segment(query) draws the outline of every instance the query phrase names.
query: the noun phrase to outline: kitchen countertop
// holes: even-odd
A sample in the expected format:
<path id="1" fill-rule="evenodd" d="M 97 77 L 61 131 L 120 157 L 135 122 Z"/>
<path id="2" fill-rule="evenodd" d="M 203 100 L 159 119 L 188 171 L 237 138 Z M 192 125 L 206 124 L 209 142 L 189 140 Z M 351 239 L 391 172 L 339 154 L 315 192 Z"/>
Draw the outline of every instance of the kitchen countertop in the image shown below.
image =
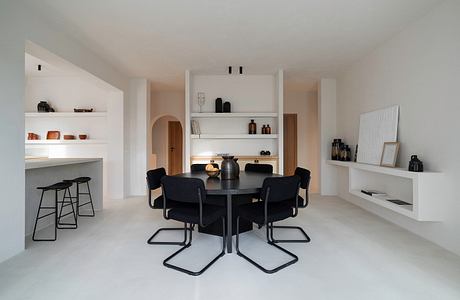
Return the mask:
<path id="1" fill-rule="evenodd" d="M 101 158 L 28 158 L 26 159 L 25 160 L 25 170 L 32 169 L 52 167 L 59 166 L 75 164 L 94 162 L 100 161 L 103 159 Z"/>

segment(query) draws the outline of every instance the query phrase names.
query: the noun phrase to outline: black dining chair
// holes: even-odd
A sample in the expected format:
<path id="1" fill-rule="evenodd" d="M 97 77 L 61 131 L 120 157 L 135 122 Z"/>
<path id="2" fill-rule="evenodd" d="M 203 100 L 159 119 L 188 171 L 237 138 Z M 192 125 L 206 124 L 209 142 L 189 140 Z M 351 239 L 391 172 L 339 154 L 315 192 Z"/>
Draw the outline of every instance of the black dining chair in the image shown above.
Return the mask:
<path id="1" fill-rule="evenodd" d="M 271 240 L 275 243 L 307 243 L 311 241 L 311 240 L 307 233 L 303 229 L 302 227 L 298 226 L 283 226 L 281 225 L 275 226 L 272 224 L 270 224 L 271 228 Z M 311 173 L 309 170 L 299 167 L 297 167 L 294 174 L 300 178 L 300 188 L 305 189 L 306 193 L 305 199 L 299 195 L 296 199 L 298 200 L 294 199 L 288 200 L 293 208 L 296 204 L 296 200 L 298 208 L 304 208 L 308 206 L 309 200 L 309 186 L 311 178 Z M 280 229 L 294 229 L 299 230 L 304 237 L 304 239 L 279 240 L 274 238 L 273 233 L 273 228 Z"/>
<path id="2" fill-rule="evenodd" d="M 187 232 L 191 233 L 187 243 L 177 251 L 172 254 L 163 261 L 163 265 L 165 266 L 190 275 L 196 276 L 200 275 L 205 271 L 221 257 L 225 254 L 225 242 L 226 238 L 225 231 L 225 221 L 226 211 L 225 207 L 209 204 L 206 201 L 206 191 L 204 186 L 204 182 L 200 179 L 194 178 L 186 178 L 171 176 L 164 176 L 161 180 L 164 200 L 163 213 L 164 218 L 179 221 L 184 223 L 184 235 L 187 240 Z M 202 228 L 219 220 L 222 219 L 222 251 L 205 266 L 200 271 L 192 271 L 169 263 L 170 260 L 186 249 L 191 246 L 192 240 L 192 235 L 191 224 L 199 224 Z M 174 201 L 185 205 L 175 206 L 168 209 L 168 201 Z"/>
<path id="3" fill-rule="evenodd" d="M 245 172 L 249 172 L 266 173 L 273 173 L 273 166 L 269 164 L 250 163 L 247 163 L 245 166 Z"/>
<path id="4" fill-rule="evenodd" d="M 152 201 L 152 192 L 157 189 L 161 187 L 161 178 L 166 177 L 166 172 L 164 168 L 159 168 L 147 171 L 147 182 L 149 191 L 148 194 L 148 201 L 150 208 L 155 209 L 164 209 L 164 203 L 163 195 L 159 196 Z M 159 228 L 147 241 L 148 244 L 155 245 L 185 245 L 186 241 L 185 237 L 183 241 L 178 242 L 166 241 L 154 241 L 155 237 L 162 231 L 181 231 L 185 229 L 181 228 Z M 168 201 L 168 206 L 165 208 L 171 208 L 182 204 L 177 202 L 170 200 L 172 201 Z"/>
<path id="5" fill-rule="evenodd" d="M 207 164 L 192 164 L 191 167 L 191 172 L 204 172 Z M 219 165 L 216 163 L 212 163 L 213 167 L 218 168 L 219 168 Z"/>
<path id="6" fill-rule="evenodd" d="M 298 211 L 298 206 L 292 207 L 290 200 L 297 199 L 300 185 L 300 181 L 299 177 L 294 175 L 285 177 L 271 177 L 264 180 L 261 193 L 261 201 L 242 205 L 239 208 L 237 220 L 236 250 L 237 254 L 261 270 L 266 273 L 274 273 L 298 261 L 298 257 L 294 254 L 278 245 L 271 240 L 273 227 L 268 225 L 297 215 Z M 281 265 L 272 269 L 267 269 L 256 262 L 240 251 L 239 246 L 239 222 L 240 218 L 248 220 L 257 224 L 266 226 L 266 236 L 268 244 L 280 250 L 289 255 L 292 259 Z"/>

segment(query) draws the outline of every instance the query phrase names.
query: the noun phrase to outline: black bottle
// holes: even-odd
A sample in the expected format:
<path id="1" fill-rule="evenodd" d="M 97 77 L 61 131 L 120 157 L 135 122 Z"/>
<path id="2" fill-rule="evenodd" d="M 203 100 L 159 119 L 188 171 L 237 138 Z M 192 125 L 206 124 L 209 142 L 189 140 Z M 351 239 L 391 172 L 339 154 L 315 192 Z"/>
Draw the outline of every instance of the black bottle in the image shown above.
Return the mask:
<path id="1" fill-rule="evenodd" d="M 223 104 L 223 112 L 226 113 L 230 113 L 231 111 L 231 103 L 227 101 Z"/>
<path id="2" fill-rule="evenodd" d="M 223 107 L 222 98 L 216 98 L 215 103 L 215 112 L 218 113 L 222 113 L 223 111 Z"/>

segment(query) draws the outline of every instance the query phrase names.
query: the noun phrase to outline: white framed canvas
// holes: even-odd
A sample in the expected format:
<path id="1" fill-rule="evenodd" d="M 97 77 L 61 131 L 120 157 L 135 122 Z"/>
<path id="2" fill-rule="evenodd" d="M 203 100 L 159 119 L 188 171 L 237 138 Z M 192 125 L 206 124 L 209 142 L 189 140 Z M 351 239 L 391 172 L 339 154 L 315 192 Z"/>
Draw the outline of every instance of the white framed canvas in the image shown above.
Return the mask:
<path id="1" fill-rule="evenodd" d="M 383 146 L 385 142 L 397 142 L 397 135 L 399 116 L 399 107 L 398 105 L 362 114 L 361 113 L 360 120 L 357 162 L 376 165 L 380 165 Z"/>

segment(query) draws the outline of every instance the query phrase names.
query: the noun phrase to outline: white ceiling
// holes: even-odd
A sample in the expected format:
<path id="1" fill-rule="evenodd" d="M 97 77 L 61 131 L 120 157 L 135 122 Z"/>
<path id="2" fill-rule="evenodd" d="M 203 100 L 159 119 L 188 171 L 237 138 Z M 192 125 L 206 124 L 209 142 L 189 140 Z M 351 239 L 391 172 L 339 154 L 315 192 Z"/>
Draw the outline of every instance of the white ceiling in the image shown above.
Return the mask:
<path id="1" fill-rule="evenodd" d="M 316 80 L 323 76 L 333 76 L 345 68 L 434 7 L 440 0 L 241 0 L 66 0 L 26 0 L 32 6 L 108 61 L 130 76 L 145 77 L 153 81 L 153 89 L 183 89 L 183 75 L 185 69 L 225 72 L 228 65 L 238 66 L 243 65 L 248 72 L 272 72 L 278 68 L 285 68 L 287 89 L 308 90 L 314 88 Z"/>

